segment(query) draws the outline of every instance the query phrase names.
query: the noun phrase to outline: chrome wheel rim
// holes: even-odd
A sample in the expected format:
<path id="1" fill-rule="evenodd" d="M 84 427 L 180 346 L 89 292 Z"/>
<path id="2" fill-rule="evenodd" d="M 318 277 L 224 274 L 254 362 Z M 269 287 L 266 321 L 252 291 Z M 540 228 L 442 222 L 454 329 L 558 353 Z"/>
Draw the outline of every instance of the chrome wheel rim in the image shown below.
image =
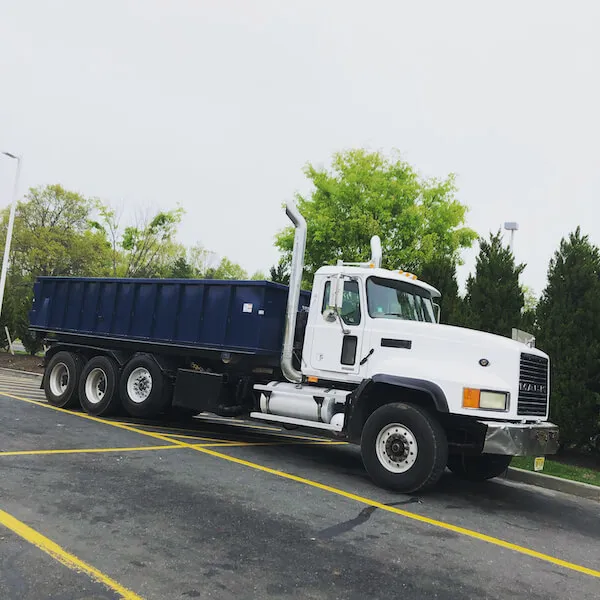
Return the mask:
<path id="1" fill-rule="evenodd" d="M 127 391 L 129 399 L 136 404 L 142 403 L 148 399 L 152 390 L 152 377 L 147 368 L 139 367 L 132 371 L 127 380 Z"/>
<path id="2" fill-rule="evenodd" d="M 397 423 L 391 423 L 382 428 L 377 437 L 376 442 L 376 452 L 378 460 L 385 469 L 392 473 L 398 474 L 407 472 L 413 466 L 417 459 L 418 451 L 418 445 L 415 437 L 411 430 L 404 425 Z"/>
<path id="3" fill-rule="evenodd" d="M 54 396 L 59 397 L 65 393 L 69 384 L 70 376 L 69 370 L 65 363 L 59 362 L 52 369 L 49 376 L 49 384 L 50 390 Z"/>
<path id="4" fill-rule="evenodd" d="M 86 398 L 91 404 L 96 405 L 102 401 L 106 393 L 107 381 L 107 376 L 104 370 L 100 368 L 93 368 L 87 376 L 85 383 L 85 392 Z"/>

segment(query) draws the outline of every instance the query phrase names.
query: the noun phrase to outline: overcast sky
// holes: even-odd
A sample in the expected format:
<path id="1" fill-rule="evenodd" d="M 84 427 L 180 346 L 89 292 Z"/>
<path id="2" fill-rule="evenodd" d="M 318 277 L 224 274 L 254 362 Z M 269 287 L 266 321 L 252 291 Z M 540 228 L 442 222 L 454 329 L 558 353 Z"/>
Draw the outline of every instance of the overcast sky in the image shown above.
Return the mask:
<path id="1" fill-rule="evenodd" d="M 563 235 L 580 224 L 596 244 L 600 242 L 600 73 L 599 2 L 504 1 L 500 2 L 351 1 L 111 0 L 0 0 L 0 149 L 24 155 L 21 189 L 53 182 L 126 208 L 126 215 L 146 206 L 169 208 L 179 203 L 188 211 L 179 236 L 188 245 L 197 242 L 254 270 L 265 270 L 278 259 L 272 244 L 275 232 L 287 224 L 280 204 L 309 188 L 301 169 L 307 161 L 326 165 L 333 152 L 355 146 L 388 151 L 394 147 L 425 176 L 458 175 L 459 198 L 469 206 L 468 224 L 483 235 L 510 220 L 519 222 L 514 253 L 528 265 L 522 280 L 538 293 L 544 288 L 548 261 Z M 14 164 L 4 157 L 0 161 L 0 205 L 9 204 Z M 475 250 L 466 253 L 461 279 L 474 263 Z"/>

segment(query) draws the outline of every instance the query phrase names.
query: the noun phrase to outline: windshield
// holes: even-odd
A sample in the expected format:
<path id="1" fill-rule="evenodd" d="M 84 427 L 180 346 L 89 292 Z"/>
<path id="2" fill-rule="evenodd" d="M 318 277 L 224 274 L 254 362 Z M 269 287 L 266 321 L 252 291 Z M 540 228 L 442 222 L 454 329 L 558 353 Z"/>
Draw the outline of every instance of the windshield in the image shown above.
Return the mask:
<path id="1" fill-rule="evenodd" d="M 405 282 L 375 277 L 370 277 L 367 282 L 367 299 L 369 315 L 373 318 L 401 319 L 414 321 L 435 322 L 435 317 L 431 298 L 427 291 Z"/>

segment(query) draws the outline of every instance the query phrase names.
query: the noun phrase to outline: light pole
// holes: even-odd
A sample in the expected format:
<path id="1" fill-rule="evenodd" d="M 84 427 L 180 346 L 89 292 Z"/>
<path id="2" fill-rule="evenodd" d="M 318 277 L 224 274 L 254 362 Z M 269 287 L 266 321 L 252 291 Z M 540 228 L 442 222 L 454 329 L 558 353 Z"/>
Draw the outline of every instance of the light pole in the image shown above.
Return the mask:
<path id="1" fill-rule="evenodd" d="M 17 161 L 16 171 L 14 181 L 13 194 L 8 226 L 6 236 L 5 249 L 4 253 L 0 278 L 0 316 L 2 312 L 4 294 L 9 263 L 9 259 L 16 208 L 17 200 L 19 179 L 22 161 L 21 157 L 8 152 L 0 152 L 4 155 Z"/>
<path id="2" fill-rule="evenodd" d="M 514 238 L 515 230 L 516 232 L 519 228 L 519 227 L 518 223 L 514 222 L 505 222 L 504 225 L 504 229 L 511 232 L 510 243 L 509 247 L 512 253 L 513 251 L 514 254 Z"/>

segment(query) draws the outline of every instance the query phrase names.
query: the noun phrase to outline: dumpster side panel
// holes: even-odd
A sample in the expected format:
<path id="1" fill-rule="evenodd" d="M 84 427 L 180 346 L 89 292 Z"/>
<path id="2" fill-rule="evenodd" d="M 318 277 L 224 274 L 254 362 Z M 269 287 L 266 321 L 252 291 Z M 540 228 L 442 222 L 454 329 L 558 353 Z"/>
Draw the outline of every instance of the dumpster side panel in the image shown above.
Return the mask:
<path id="1" fill-rule="evenodd" d="M 280 354 L 283 336 L 288 287 L 273 282 L 151 279 L 123 279 L 40 277 L 34 285 L 34 300 L 30 316 L 30 327 L 39 332 L 78 334 L 101 338 L 119 339 L 193 348 L 264 354 Z M 309 306 L 310 293 L 302 292 L 300 306 Z"/>

